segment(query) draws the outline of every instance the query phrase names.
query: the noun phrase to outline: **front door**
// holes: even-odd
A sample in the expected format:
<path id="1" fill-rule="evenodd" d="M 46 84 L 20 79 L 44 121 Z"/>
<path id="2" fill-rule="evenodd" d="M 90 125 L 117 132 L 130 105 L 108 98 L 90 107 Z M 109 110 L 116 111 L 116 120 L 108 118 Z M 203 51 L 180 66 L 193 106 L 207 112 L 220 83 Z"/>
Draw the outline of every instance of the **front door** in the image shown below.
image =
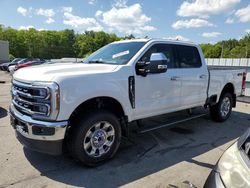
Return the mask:
<path id="1" fill-rule="evenodd" d="M 135 118 L 138 119 L 156 115 L 163 114 L 169 112 L 175 111 L 180 108 L 181 102 L 180 98 L 181 96 L 181 80 L 180 78 L 181 70 L 176 67 L 177 63 L 175 59 L 175 54 L 172 45 L 163 43 L 159 44 L 152 45 L 140 59 L 139 61 L 143 61 L 148 62 L 152 53 L 157 53 L 161 52 L 166 56 L 169 62 L 168 64 L 168 68 L 167 72 L 163 73 L 155 74 L 148 74 L 145 77 L 138 75 L 135 76 Z"/>

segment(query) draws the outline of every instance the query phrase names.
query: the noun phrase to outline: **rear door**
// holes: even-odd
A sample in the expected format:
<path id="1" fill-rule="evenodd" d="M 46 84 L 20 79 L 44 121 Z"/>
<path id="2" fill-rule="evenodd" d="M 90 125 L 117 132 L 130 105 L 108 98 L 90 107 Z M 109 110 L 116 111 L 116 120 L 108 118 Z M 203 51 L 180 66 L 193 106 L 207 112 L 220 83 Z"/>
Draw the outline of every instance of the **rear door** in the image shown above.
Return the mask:
<path id="1" fill-rule="evenodd" d="M 177 53 L 177 59 L 179 66 L 181 70 L 181 79 L 182 83 L 181 94 L 181 104 L 184 109 L 199 106 L 204 105 L 207 97 L 208 74 L 207 66 L 204 64 L 205 62 L 202 63 L 201 57 L 197 47 L 193 46 L 177 45 L 175 45 L 176 55 Z"/>

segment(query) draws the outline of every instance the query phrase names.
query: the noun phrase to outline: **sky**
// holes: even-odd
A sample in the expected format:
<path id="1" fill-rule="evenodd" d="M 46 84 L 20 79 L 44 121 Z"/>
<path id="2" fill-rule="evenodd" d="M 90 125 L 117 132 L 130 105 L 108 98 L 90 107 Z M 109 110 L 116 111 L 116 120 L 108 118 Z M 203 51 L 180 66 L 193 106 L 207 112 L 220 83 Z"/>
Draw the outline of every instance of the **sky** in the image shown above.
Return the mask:
<path id="1" fill-rule="evenodd" d="M 34 28 L 38 30 L 51 30 L 74 29 L 76 32 L 81 33 L 88 30 L 103 31 L 116 34 L 122 36 L 132 34 L 138 38 L 143 38 L 147 36 L 151 38 L 161 38 L 185 40 L 197 43 L 211 43 L 232 38 L 239 39 L 250 32 L 250 0 L 156 0 L 69 0 L 0 0 L 0 24 L 18 29 L 25 29 Z"/>

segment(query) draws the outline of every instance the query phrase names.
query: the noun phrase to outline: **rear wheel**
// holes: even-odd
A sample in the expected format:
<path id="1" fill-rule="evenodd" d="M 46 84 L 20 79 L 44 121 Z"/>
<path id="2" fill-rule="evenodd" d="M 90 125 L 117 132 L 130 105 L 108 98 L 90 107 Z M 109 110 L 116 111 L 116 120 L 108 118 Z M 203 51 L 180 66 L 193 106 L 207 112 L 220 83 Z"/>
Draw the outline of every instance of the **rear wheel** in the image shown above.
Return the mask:
<path id="1" fill-rule="evenodd" d="M 109 112 L 105 111 L 96 111 L 98 112 L 93 112 L 86 116 L 75 121 L 74 124 L 78 122 L 78 125 L 74 125 L 73 129 L 68 138 L 69 142 L 70 151 L 74 158 L 86 165 L 90 166 L 94 166 L 102 163 L 113 157 L 117 150 L 120 144 L 121 138 L 121 129 L 120 124 L 116 116 Z"/>
<path id="2" fill-rule="evenodd" d="M 227 120 L 231 114 L 233 101 L 233 98 L 231 93 L 224 93 L 220 98 L 219 102 L 215 105 L 210 107 L 210 113 L 211 117 L 214 121 L 221 122 L 222 122 Z"/>

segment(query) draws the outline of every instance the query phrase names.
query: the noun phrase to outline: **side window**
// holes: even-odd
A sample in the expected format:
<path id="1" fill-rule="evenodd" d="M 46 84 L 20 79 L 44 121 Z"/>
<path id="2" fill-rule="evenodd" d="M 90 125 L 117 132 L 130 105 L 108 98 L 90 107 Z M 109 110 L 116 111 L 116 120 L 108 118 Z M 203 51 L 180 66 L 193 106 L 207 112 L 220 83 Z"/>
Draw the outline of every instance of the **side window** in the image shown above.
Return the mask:
<path id="1" fill-rule="evenodd" d="M 192 46 L 176 45 L 176 51 L 177 51 L 179 67 L 182 68 L 197 68 L 201 67 L 202 63 L 201 64 L 201 59 L 198 51 L 197 48 Z"/>
<path id="2" fill-rule="evenodd" d="M 151 47 L 150 48 L 141 58 L 140 61 L 150 62 L 148 61 L 150 61 L 150 57 L 152 53 L 163 53 L 166 57 L 169 60 L 167 65 L 169 69 L 170 68 L 174 68 L 177 67 L 174 58 L 173 48 L 172 45 L 168 44 L 156 44 Z"/>

